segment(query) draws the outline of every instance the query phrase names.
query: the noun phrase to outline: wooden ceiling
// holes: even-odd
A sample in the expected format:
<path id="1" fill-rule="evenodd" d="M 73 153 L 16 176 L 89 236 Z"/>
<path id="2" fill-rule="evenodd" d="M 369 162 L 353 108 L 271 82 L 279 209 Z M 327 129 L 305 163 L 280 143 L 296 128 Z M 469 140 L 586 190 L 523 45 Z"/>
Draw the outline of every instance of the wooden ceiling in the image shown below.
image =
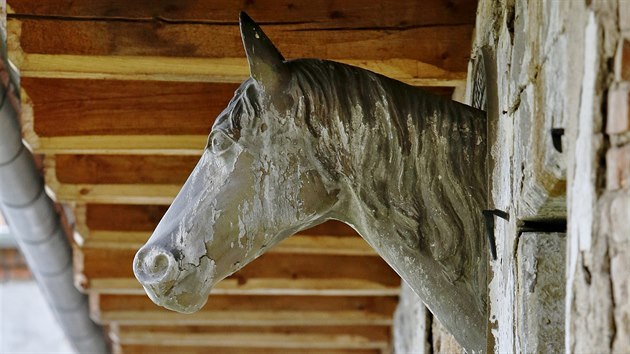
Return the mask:
<path id="1" fill-rule="evenodd" d="M 93 318 L 106 326 L 115 350 L 120 353 L 290 353 L 380 353 L 390 351 L 392 315 L 397 303 L 400 279 L 351 228 L 339 223 L 327 223 L 291 237 L 237 273 L 218 284 L 205 307 L 197 313 L 185 316 L 159 308 L 150 301 L 132 274 L 132 259 L 136 250 L 145 242 L 200 156 L 213 121 L 248 73 L 237 24 L 239 10 L 245 10 L 259 23 L 287 58 L 318 57 L 357 65 L 446 96 L 462 89 L 466 73 L 476 9 L 475 0 L 308 0 L 184 1 L 168 0 L 8 0 L 9 57 L 21 69 L 23 136 L 35 153 L 44 155 L 46 186 L 57 201 L 72 205 L 75 221 L 75 266 L 77 286 L 89 294 Z"/>

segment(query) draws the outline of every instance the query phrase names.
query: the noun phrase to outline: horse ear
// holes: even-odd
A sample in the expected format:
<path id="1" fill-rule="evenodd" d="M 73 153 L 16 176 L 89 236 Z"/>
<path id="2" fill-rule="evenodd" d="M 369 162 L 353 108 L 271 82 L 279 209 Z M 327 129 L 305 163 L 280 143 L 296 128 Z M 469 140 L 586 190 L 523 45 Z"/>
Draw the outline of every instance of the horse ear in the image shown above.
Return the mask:
<path id="1" fill-rule="evenodd" d="M 289 76 L 288 69 L 284 62 L 284 58 L 271 41 L 260 28 L 245 12 L 240 12 L 240 30 L 243 43 L 249 65 L 251 78 L 253 78 L 266 89 L 274 90 L 287 80 Z"/>

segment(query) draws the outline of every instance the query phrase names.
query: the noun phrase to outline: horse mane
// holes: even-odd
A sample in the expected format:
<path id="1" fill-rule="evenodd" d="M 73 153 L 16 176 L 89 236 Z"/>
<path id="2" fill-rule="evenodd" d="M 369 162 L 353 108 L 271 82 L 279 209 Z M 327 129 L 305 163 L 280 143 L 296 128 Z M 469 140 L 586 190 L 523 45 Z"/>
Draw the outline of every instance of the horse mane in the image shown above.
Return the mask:
<path id="1" fill-rule="evenodd" d="M 445 273 L 453 282 L 461 276 L 463 266 L 476 260 L 464 259 L 462 249 L 478 248 L 477 235 L 482 232 L 481 215 L 474 215 L 470 211 L 482 210 L 485 202 L 485 191 L 472 190 L 472 186 L 485 186 L 485 166 L 470 166 L 472 161 L 484 161 L 486 156 L 485 135 L 485 120 L 482 112 L 366 70 L 339 63 L 314 59 L 301 59 L 288 62 L 294 79 L 289 94 L 297 100 L 295 109 L 304 112 L 301 116 L 308 131 L 317 140 L 317 158 L 333 179 L 345 179 L 351 184 L 369 212 L 379 214 L 381 218 L 399 224 L 397 232 L 409 247 L 430 250 L 433 257 L 443 265 Z M 468 254 L 483 254 L 479 252 L 464 252 Z"/>

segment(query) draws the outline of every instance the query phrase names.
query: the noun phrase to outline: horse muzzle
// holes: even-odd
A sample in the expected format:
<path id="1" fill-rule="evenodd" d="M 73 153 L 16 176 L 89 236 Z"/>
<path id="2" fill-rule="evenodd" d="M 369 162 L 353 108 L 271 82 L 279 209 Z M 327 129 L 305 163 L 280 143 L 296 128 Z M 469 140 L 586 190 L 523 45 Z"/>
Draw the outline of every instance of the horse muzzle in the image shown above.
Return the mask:
<path id="1" fill-rule="evenodd" d="M 163 247 L 152 245 L 145 245 L 137 253 L 134 259 L 133 266 L 134 274 L 145 290 L 150 299 L 155 303 L 168 309 L 183 313 L 192 313 L 197 311 L 206 303 L 208 294 L 214 283 L 215 267 L 214 261 L 205 256 L 198 259 L 198 264 L 186 263 L 177 260 L 174 253 Z"/>

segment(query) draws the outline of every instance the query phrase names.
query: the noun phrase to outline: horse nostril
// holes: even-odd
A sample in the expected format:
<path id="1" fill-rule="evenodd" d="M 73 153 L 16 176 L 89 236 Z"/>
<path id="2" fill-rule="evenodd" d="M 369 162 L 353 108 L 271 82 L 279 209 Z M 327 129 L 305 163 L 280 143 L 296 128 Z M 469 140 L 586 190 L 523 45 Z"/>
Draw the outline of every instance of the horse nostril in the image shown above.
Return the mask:
<path id="1" fill-rule="evenodd" d="M 171 280 L 175 274 L 177 267 L 177 263 L 171 253 L 161 248 L 152 247 L 150 248 L 143 248 L 136 254 L 134 262 L 134 273 L 137 279 L 142 283 L 146 285 Z"/>

